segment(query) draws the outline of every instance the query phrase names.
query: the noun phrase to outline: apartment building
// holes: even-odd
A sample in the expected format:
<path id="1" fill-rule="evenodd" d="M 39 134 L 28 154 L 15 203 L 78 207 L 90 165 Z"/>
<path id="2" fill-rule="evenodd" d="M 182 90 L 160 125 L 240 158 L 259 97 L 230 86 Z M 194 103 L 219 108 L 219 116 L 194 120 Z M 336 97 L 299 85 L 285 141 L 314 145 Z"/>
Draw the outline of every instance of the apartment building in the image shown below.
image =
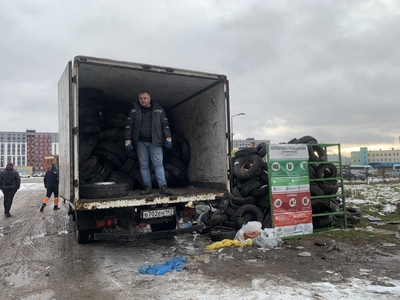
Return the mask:
<path id="1" fill-rule="evenodd" d="M 12 162 L 16 166 L 31 166 L 34 172 L 37 171 L 46 171 L 46 162 L 45 157 L 48 155 L 59 155 L 59 148 L 58 133 L 42 132 L 37 132 L 33 129 L 28 129 L 24 132 L 10 132 L 0 131 L 0 168 L 4 168 L 8 162 Z"/>

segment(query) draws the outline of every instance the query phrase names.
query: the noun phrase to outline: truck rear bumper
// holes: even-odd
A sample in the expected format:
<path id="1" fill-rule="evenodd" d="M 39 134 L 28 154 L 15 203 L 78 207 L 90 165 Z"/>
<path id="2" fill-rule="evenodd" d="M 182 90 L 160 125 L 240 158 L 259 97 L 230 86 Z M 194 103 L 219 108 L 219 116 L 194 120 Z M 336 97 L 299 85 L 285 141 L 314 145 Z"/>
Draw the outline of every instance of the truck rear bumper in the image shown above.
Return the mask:
<path id="1" fill-rule="evenodd" d="M 163 238 L 177 235 L 182 234 L 194 232 L 203 230 L 205 227 L 204 223 L 203 224 L 195 225 L 185 228 L 181 228 L 179 229 L 162 231 L 152 232 L 141 233 L 127 234 L 117 233 L 119 234 L 105 233 L 94 233 L 93 240 L 106 241 L 114 240 L 123 241 L 136 241 L 148 239 L 152 239 Z"/>

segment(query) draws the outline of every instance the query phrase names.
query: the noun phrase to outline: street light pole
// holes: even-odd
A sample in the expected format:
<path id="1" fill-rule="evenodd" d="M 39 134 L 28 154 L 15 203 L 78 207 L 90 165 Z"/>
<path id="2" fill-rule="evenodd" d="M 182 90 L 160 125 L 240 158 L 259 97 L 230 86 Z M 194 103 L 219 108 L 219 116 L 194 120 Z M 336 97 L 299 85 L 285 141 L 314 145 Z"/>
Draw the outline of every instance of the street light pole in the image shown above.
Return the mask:
<path id="1" fill-rule="evenodd" d="M 233 127 L 233 118 L 237 116 L 245 115 L 245 113 L 237 113 L 239 114 L 232 115 L 231 118 L 231 149 L 233 149 L 233 143 L 234 137 L 233 139 L 234 134 Z"/>

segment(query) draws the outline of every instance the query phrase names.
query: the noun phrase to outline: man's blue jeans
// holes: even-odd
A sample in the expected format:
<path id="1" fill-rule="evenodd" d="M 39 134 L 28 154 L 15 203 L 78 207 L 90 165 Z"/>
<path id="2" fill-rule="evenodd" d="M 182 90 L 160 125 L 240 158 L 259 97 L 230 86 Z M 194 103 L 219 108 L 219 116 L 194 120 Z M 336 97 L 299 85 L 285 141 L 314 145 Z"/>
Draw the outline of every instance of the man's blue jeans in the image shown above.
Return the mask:
<path id="1" fill-rule="evenodd" d="M 155 146 L 150 142 L 138 141 L 137 148 L 137 153 L 140 165 L 140 170 L 143 182 L 145 186 L 152 186 L 150 170 L 149 166 L 150 164 L 150 159 L 151 159 L 154 169 L 158 184 L 159 188 L 160 187 L 165 184 L 166 184 L 165 175 L 163 164 L 163 152 L 161 146 Z"/>

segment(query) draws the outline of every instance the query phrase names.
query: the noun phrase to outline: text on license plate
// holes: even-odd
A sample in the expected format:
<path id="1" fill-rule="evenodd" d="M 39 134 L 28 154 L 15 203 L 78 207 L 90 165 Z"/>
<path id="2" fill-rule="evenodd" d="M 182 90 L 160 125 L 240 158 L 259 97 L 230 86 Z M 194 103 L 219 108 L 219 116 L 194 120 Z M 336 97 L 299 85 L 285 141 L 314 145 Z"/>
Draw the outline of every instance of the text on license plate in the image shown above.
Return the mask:
<path id="1" fill-rule="evenodd" d="M 145 219 L 158 218 L 162 217 L 166 217 L 175 215 L 175 207 L 171 207 L 173 208 L 167 208 L 163 209 L 155 210 L 142 211 L 142 218 Z"/>

